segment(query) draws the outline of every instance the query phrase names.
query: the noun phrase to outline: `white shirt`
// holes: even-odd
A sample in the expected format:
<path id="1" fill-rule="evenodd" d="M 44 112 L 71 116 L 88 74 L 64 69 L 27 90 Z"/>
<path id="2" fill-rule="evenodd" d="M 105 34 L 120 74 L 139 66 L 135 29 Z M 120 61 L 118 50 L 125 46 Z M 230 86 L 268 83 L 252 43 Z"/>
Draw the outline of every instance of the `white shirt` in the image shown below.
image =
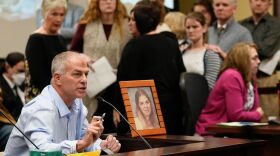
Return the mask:
<path id="1" fill-rule="evenodd" d="M 188 50 L 184 53 L 182 57 L 183 57 L 183 62 L 188 73 L 196 73 L 202 75 L 204 75 L 204 57 L 206 49 L 204 48 L 197 51 L 189 50 Z"/>

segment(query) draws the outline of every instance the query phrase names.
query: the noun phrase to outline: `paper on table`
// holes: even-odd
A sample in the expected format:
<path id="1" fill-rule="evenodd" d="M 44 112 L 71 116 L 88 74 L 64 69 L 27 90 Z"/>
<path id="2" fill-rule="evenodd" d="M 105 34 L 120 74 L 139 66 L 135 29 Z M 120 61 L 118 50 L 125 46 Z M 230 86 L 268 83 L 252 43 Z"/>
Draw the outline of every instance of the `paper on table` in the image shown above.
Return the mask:
<path id="1" fill-rule="evenodd" d="M 102 56 L 104 57 L 102 57 L 92 64 L 90 65 L 91 67 L 94 71 L 90 70 L 88 76 L 87 86 L 87 90 L 86 91 L 88 96 L 91 98 L 95 96 L 106 88 L 110 85 L 116 81 L 116 75 L 113 71 L 113 69 L 109 63 L 106 57 Z"/>
<path id="2" fill-rule="evenodd" d="M 84 152 L 82 153 L 70 154 L 66 156 L 100 156 L 101 152 L 100 150 L 96 150 L 98 151 L 88 152 Z"/>
<path id="3" fill-rule="evenodd" d="M 268 125 L 268 123 L 264 123 L 250 122 L 221 122 L 223 123 L 219 123 L 216 125 L 225 126 L 239 127 L 246 126 L 263 126 Z"/>
<path id="4" fill-rule="evenodd" d="M 269 75 L 272 75 L 279 61 L 280 57 L 280 50 L 278 50 L 273 56 L 272 58 L 262 60 L 259 67 L 259 70 Z"/>

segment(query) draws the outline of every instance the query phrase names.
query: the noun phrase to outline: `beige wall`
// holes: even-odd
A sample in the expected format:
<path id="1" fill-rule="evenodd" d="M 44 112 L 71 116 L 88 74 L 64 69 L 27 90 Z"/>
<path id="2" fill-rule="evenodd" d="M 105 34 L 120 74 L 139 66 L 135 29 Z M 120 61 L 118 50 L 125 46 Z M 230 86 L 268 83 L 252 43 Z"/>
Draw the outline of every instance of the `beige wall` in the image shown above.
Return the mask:
<path id="1" fill-rule="evenodd" d="M 0 27 L 1 25 L 0 34 L 1 34 L 0 41 L 0 57 L 6 57 L 6 56 L 9 52 L 14 51 L 24 52 L 25 50 L 26 43 L 29 35 L 36 29 L 35 22 L 35 17 L 32 18 L 27 20 L 24 20 L 13 22 L 0 18 Z M 70 0 L 74 3 L 82 6 L 86 6 L 87 0 Z"/>
<path id="2" fill-rule="evenodd" d="M 35 20 L 33 19 L 19 21 L 15 22 L 11 22 L 0 18 L 0 23 L 1 27 L 0 32 L 1 35 L 0 40 L 0 57 L 5 57 L 9 52 L 14 51 L 24 52 L 25 47 L 27 40 L 28 37 L 31 32 L 35 30 Z"/>

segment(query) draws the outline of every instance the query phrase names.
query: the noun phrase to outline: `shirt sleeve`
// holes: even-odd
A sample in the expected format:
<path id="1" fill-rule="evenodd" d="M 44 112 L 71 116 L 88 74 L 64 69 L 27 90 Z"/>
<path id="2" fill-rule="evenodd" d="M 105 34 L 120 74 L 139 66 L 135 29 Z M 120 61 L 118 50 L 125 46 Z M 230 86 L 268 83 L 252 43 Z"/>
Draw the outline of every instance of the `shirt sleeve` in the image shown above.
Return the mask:
<path id="1" fill-rule="evenodd" d="M 218 55 L 214 52 L 210 51 L 206 51 L 205 66 L 205 76 L 208 83 L 209 89 L 212 89 L 214 86 L 220 69 L 221 63 L 221 61 Z"/>
<path id="2" fill-rule="evenodd" d="M 102 141 L 100 138 L 96 140 L 92 145 L 85 149 L 86 152 L 92 151 L 101 150 L 101 149 L 100 145 Z"/>

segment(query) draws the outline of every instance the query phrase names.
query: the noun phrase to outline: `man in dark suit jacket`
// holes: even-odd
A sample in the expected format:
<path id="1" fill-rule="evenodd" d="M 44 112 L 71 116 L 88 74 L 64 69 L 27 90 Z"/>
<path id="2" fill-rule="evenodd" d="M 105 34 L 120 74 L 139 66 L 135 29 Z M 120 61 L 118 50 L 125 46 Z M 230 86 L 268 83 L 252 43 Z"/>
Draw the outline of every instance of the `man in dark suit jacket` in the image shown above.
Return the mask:
<path id="1" fill-rule="evenodd" d="M 19 86 L 21 86 L 25 78 L 25 59 L 23 54 L 18 52 L 11 52 L 6 58 L 4 67 L 4 71 L 2 75 L 0 75 L 0 82 L 1 96 L 3 100 L 0 108 L 3 113 L 3 110 L 5 114 L 11 118 L 10 120 L 15 122 L 18 118 L 21 112 L 24 102 L 24 94 L 22 90 L 21 90 Z M 8 139 L 13 127 L 1 114 L 0 117 L 0 151 L 4 149 Z"/>

